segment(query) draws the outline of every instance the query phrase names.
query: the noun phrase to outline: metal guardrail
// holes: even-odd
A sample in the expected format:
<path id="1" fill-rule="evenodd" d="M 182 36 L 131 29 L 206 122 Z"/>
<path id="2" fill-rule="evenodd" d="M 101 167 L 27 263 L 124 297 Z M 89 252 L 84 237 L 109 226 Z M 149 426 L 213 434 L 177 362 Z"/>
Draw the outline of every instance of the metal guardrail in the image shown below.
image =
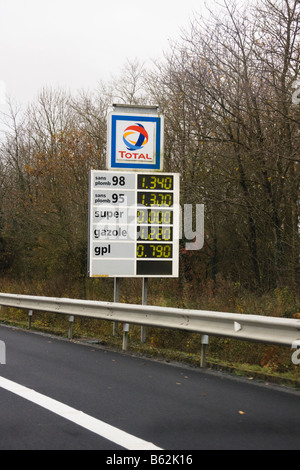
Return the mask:
<path id="1" fill-rule="evenodd" d="M 203 335 L 225 337 L 291 347 L 294 342 L 300 340 L 300 320 L 253 315 L 173 308 L 143 305 L 137 305 L 73 299 L 43 297 L 23 295 L 0 293 L 0 305 L 10 307 L 68 315 L 101 319 L 117 322 L 171 329 L 176 329 L 197 332 Z"/>

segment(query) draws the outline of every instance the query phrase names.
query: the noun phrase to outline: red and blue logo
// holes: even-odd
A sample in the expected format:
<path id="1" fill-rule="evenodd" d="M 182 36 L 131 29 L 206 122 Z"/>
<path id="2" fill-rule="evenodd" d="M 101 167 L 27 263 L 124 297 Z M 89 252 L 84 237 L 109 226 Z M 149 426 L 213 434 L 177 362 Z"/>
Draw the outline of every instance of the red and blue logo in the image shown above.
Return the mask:
<path id="1" fill-rule="evenodd" d="M 148 140 L 148 134 L 145 128 L 140 124 L 135 124 L 126 128 L 123 134 L 123 140 L 126 146 L 126 147 L 129 151 L 133 151 L 140 150 L 147 144 Z"/>

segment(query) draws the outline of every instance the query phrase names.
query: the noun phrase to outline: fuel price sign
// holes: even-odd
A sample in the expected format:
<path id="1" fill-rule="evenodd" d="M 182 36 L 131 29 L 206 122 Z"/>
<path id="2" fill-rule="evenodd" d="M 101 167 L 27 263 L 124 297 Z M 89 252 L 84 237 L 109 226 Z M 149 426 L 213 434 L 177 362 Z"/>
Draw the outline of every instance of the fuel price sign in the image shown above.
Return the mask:
<path id="1" fill-rule="evenodd" d="M 179 229 L 179 175 L 170 173 L 144 173 L 97 171 L 92 171 L 90 177 L 89 258 L 89 276 L 94 277 L 178 277 Z"/>

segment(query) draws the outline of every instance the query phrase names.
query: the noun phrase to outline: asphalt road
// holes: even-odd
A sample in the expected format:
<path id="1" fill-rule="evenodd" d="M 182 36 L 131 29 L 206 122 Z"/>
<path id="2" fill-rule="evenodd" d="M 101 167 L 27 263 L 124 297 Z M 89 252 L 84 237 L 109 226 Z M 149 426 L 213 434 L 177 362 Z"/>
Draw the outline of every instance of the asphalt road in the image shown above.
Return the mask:
<path id="1" fill-rule="evenodd" d="M 0 326 L 0 339 L 6 343 L 6 365 L 0 365 L 0 400 L 1 406 L 0 429 L 0 450 L 105 450 L 115 458 L 119 451 L 131 449 L 127 445 L 131 438 L 140 440 L 145 449 L 158 449 L 155 454 L 169 451 L 182 456 L 197 450 L 235 450 L 300 449 L 300 393 L 285 388 L 262 384 L 246 379 L 238 379 L 225 374 L 171 364 L 113 351 L 104 348 L 81 344 L 41 334 Z M 111 434 L 102 434 L 105 424 L 109 424 Z M 78 415 L 81 421 L 76 423 Z M 95 429 L 89 427 L 92 422 Z"/>

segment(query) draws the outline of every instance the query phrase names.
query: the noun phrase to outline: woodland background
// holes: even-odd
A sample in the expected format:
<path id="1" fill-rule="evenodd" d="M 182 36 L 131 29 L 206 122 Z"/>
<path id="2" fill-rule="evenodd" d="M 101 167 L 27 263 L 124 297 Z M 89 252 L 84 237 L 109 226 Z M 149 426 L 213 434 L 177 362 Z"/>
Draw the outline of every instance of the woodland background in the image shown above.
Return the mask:
<path id="1" fill-rule="evenodd" d="M 10 113 L 1 117 L 5 129 L 0 144 L 0 291 L 106 300 L 113 300 L 113 283 L 109 280 L 87 279 L 88 177 L 90 169 L 105 169 L 106 151 L 106 117 L 112 103 L 141 104 L 157 104 L 165 118 L 165 171 L 181 173 L 181 204 L 205 204 L 205 244 L 201 251 L 185 251 L 183 239 L 180 254 L 180 276 L 178 280 L 167 280 L 163 293 L 159 281 L 150 280 L 149 303 L 227 311 L 293 317 L 300 311 L 300 234 L 299 230 L 300 212 L 299 183 L 300 179 L 300 81 L 300 4 L 299 0 L 261 0 L 242 10 L 227 0 L 218 16 L 211 12 L 208 19 L 194 17 L 189 28 L 171 45 L 163 60 L 147 67 L 137 60 L 125 63 L 120 70 L 120 75 L 107 82 L 99 82 L 98 88 L 92 92 L 80 91 L 75 96 L 62 89 L 42 89 L 35 101 L 24 110 L 10 101 Z M 141 287 L 138 280 L 124 280 L 120 299 L 127 302 L 141 302 Z"/>

